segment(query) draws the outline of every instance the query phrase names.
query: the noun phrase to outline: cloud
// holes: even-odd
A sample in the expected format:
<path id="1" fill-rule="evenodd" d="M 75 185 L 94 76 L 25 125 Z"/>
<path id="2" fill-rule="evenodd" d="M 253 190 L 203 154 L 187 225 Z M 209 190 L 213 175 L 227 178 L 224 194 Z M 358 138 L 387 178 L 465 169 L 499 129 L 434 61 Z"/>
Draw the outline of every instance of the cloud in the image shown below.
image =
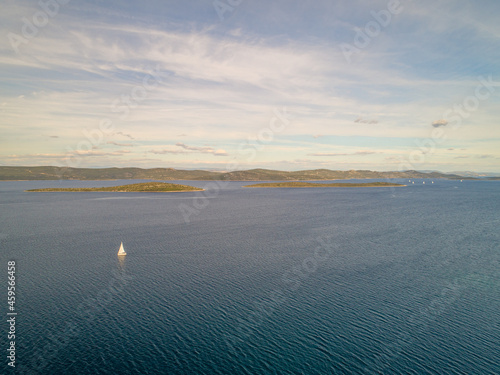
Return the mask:
<path id="1" fill-rule="evenodd" d="M 178 142 L 177 144 L 176 142 L 176 146 L 180 147 L 186 150 L 198 152 L 203 153 L 213 153 L 214 151 L 214 149 L 210 147 L 197 147 L 189 146 L 183 143 Z"/>
<path id="2" fill-rule="evenodd" d="M 129 138 L 129 139 L 133 139 L 131 140 L 135 139 L 134 137 L 129 134 L 128 134 L 121 132 L 117 132 L 113 134 L 122 135 Z"/>
<path id="3" fill-rule="evenodd" d="M 437 120 L 432 123 L 432 126 L 438 128 L 436 127 L 446 126 L 448 123 L 448 121 L 444 119 L 439 119 L 441 120 Z"/>
<path id="4" fill-rule="evenodd" d="M 132 144 L 125 144 L 112 141 L 108 141 L 107 144 L 110 144 L 122 147 L 134 147 L 134 145 Z"/>
<path id="5" fill-rule="evenodd" d="M 9 155 L 6 157 L 9 159 L 17 159 L 15 160 L 22 159 L 63 159 L 69 155 L 65 154 L 61 154 L 43 153 L 37 153 L 35 154 L 31 154 L 15 155 L 17 154 Z"/>
<path id="6" fill-rule="evenodd" d="M 98 151 L 98 152 L 90 150 L 91 151 L 89 151 L 78 150 L 73 153 L 76 155 L 85 157 L 106 156 L 121 156 L 125 154 L 131 153 L 131 151 L 127 150 L 119 150 L 111 152 L 104 152 Z"/>
<path id="7" fill-rule="evenodd" d="M 383 159 L 387 162 L 393 163 L 396 162 L 402 162 L 404 159 L 400 156 L 391 155 Z"/>
<path id="8" fill-rule="evenodd" d="M 48 137 L 52 138 L 59 138 L 59 136 L 54 135 L 52 135 Z"/>
<path id="9" fill-rule="evenodd" d="M 480 155 L 464 155 L 456 156 L 455 159 L 464 159 L 468 158 L 483 159 L 497 158 L 495 155 L 491 154 L 484 154 Z"/>
<path id="10" fill-rule="evenodd" d="M 160 155 L 167 154 L 186 154 L 189 152 L 181 150 L 175 150 L 163 149 L 161 150 L 150 150 L 147 152 L 154 154 Z"/>
<path id="11" fill-rule="evenodd" d="M 242 29 L 240 28 L 235 29 L 231 30 L 227 33 L 229 33 L 229 35 L 236 37 L 241 37 L 242 35 Z"/>
<path id="12" fill-rule="evenodd" d="M 113 152 L 98 152 L 89 150 L 87 151 L 76 151 L 69 153 L 37 153 L 33 154 L 13 155 L 8 155 L 7 158 L 12 159 L 59 159 L 63 160 L 73 155 L 76 155 L 80 157 L 90 157 L 113 156 L 121 156 L 132 152 L 128 150 L 121 150 Z"/>
<path id="13" fill-rule="evenodd" d="M 194 154 L 198 153 L 205 154 L 211 154 L 215 156 L 226 156 L 228 155 L 226 151 L 222 149 L 215 150 L 214 148 L 208 146 L 204 147 L 189 146 L 183 143 L 178 142 L 174 145 L 181 149 L 171 149 L 151 150 L 148 152 L 155 154 Z"/>
<path id="14" fill-rule="evenodd" d="M 307 155 L 310 156 L 326 156 L 330 157 L 345 156 L 350 156 L 357 155 L 361 156 L 375 154 L 378 152 L 372 151 L 357 151 L 359 152 L 349 153 L 312 153 Z"/>
<path id="15" fill-rule="evenodd" d="M 444 99 L 471 94 L 477 85 L 476 75 L 488 76 L 497 59 L 491 48 L 491 37 L 500 37 L 495 17 L 488 7 L 454 7 L 448 2 L 435 2 L 426 6 L 409 5 L 383 37 L 363 50 L 364 57 L 349 65 L 338 47 L 340 42 L 353 43 L 352 27 L 366 24 L 357 17 L 362 13 L 369 16 L 368 1 L 364 0 L 357 4 L 323 8 L 328 2 L 321 1 L 313 7 L 301 7 L 308 17 L 274 3 L 267 12 L 257 12 L 261 22 L 243 16 L 238 23 L 212 23 L 210 14 L 189 11 L 199 7 L 187 3 L 176 9 L 158 7 L 151 14 L 148 7 L 133 7 L 134 15 L 102 2 L 88 6 L 84 1 L 76 14 L 72 10 L 58 16 L 58 28 L 47 27 L 31 43 L 21 46 L 23 59 L 14 54 L 7 37 L 0 40 L 0 68 L 3 72 L 0 103 L 9 103 L 2 107 L 1 142 L 4 155 L 38 152 L 54 153 L 61 152 L 60 140 L 35 146 L 29 134 L 61 134 L 75 149 L 82 138 L 82 129 L 96 128 L 101 118 L 113 120 L 117 136 L 107 133 L 103 143 L 113 140 L 102 152 L 125 148 L 133 131 L 141 140 L 132 151 L 152 149 L 173 154 L 196 154 L 184 164 L 196 168 L 198 163 L 222 163 L 224 159 L 210 156 L 223 156 L 243 139 L 265 128 L 271 119 L 273 106 L 286 105 L 297 117 L 283 134 L 276 134 L 270 148 L 293 137 L 298 148 L 278 157 L 293 159 L 314 151 L 347 153 L 344 158 L 316 158 L 311 166 L 325 160 L 329 163 L 368 161 L 377 158 L 347 157 L 358 148 L 389 149 L 397 152 L 421 135 L 419 124 L 431 125 L 433 118 L 440 119 Z M 500 110 L 496 102 L 490 102 L 489 110 L 477 111 L 470 119 L 471 125 L 453 134 L 455 145 L 465 140 L 477 154 L 493 152 L 494 147 L 473 146 L 476 139 L 488 134 L 491 142 L 498 143 L 500 128 L 494 126 Z M 148 92 L 144 101 L 131 101 L 129 117 L 122 121 L 112 106 L 113 101 L 132 95 L 132 90 L 157 67 L 163 81 Z M 17 9 L 13 3 L 0 17 L 5 23 L 4 31 L 20 29 L 19 21 L 30 9 Z M 339 139 L 341 148 L 305 148 L 326 139 Z M 442 64 L 426 69 L 420 69 L 428 55 L 441 59 Z M 296 17 L 297 22 L 275 23 L 276 11 Z M 466 41 L 447 38 L 449 30 L 460 31 L 464 26 Z M 270 165 L 279 153 L 273 150 L 258 157 Z M 478 65 L 470 64 L 470 58 L 481 62 L 481 69 L 470 72 L 464 68 Z M 437 151 L 432 159 L 446 167 L 447 163 Z M 465 57 L 462 53 L 461 42 L 474 49 Z M 311 29 L 309 19 L 329 22 Z M 473 159 L 484 165 L 494 164 L 494 159 Z M 415 38 L 406 38 L 408 24 L 416 34 Z M 182 136 L 189 149 L 174 145 Z M 301 37 L 304 30 L 319 33 L 308 38 Z M 467 152 L 458 151 L 447 153 L 447 159 Z M 205 5 L 216 19 L 211 2 L 204 1 Z M 155 18 L 161 21 L 144 23 L 139 20 Z M 334 13 L 335 18 L 311 16 Z M 295 32 L 289 33 L 286 25 L 293 25 Z M 106 157 L 99 165 L 110 165 Z M 419 71 L 414 75 L 407 75 L 407 71 Z M 25 100 L 15 98 L 24 93 Z M 29 90 L 22 82 L 30 82 Z M 373 168 L 382 167 L 374 161 Z M 168 23 L 163 17 L 169 12 Z M 189 18 L 177 18 L 181 13 Z M 451 14 L 443 20 L 442 14 Z"/>
<path id="16" fill-rule="evenodd" d="M 363 123 L 372 124 L 376 124 L 379 122 L 376 120 L 372 120 L 374 119 L 370 120 L 361 118 L 363 117 L 359 117 L 354 120 L 355 123 Z"/>
<path id="17" fill-rule="evenodd" d="M 216 156 L 228 156 L 228 154 L 225 150 L 221 149 L 219 149 L 214 152 L 215 157 Z"/>
<path id="18" fill-rule="evenodd" d="M 179 142 L 180 143 L 176 143 L 176 146 L 183 148 L 183 149 L 196 152 L 201 153 L 213 154 L 217 156 L 227 156 L 227 152 L 225 150 L 221 149 L 215 150 L 211 147 L 197 147 L 189 146 Z"/>

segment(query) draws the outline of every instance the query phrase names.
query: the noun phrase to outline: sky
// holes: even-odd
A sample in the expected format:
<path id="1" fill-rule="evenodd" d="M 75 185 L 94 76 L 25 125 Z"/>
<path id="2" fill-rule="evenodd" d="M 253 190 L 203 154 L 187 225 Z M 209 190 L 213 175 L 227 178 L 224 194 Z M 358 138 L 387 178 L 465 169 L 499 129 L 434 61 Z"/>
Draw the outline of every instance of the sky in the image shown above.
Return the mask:
<path id="1" fill-rule="evenodd" d="M 126 167 L 225 170 L 260 168 L 286 170 L 337 169 L 470 171 L 500 173 L 500 1 L 445 0 L 437 1 L 387 0 L 309 0 L 146 0 L 142 2 L 126 0 L 3 0 L 0 14 L 0 166 Z"/>

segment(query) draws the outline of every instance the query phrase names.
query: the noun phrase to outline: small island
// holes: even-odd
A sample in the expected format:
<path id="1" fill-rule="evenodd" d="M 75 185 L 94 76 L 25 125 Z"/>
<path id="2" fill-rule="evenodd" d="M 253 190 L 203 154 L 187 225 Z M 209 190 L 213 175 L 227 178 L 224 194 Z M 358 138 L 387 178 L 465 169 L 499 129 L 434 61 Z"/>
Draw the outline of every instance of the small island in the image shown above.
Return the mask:
<path id="1" fill-rule="evenodd" d="M 289 182 L 263 183 L 244 186 L 244 187 L 267 188 L 310 188 L 317 187 L 402 187 L 407 185 L 385 182 L 380 182 L 358 183 L 316 183 L 296 181 Z"/>
<path id="2" fill-rule="evenodd" d="M 176 192 L 199 191 L 203 191 L 204 189 L 186 185 L 158 182 L 148 182 L 142 183 L 108 187 L 82 188 L 48 188 L 25 190 L 28 192 L 156 192 Z"/>

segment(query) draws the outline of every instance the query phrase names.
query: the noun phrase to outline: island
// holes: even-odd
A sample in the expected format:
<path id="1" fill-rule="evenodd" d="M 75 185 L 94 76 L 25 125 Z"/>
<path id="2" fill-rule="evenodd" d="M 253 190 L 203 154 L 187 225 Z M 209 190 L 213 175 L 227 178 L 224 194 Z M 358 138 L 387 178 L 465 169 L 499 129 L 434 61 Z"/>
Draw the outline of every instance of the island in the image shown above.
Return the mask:
<path id="1" fill-rule="evenodd" d="M 148 182 L 142 183 L 108 187 L 82 188 L 48 188 L 25 190 L 28 192 L 156 192 L 176 192 L 199 191 L 203 191 L 204 189 L 186 185 L 158 182 Z"/>
<path id="2" fill-rule="evenodd" d="M 402 187 L 407 185 L 385 182 L 380 182 L 358 183 L 316 183 L 297 181 L 293 181 L 289 182 L 283 182 L 263 183 L 243 186 L 245 187 L 262 188 L 292 188 L 327 187 Z"/>

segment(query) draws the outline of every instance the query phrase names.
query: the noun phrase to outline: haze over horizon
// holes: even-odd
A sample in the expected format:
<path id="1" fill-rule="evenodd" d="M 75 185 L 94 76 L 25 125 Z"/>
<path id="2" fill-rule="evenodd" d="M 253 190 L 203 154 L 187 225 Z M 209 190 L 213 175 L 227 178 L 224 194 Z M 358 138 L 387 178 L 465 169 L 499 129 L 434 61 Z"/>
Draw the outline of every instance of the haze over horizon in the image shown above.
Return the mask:
<path id="1" fill-rule="evenodd" d="M 307 2 L 276 0 L 272 2 L 235 0 L 207 1 L 71 1 L 65 0 L 19 1 L 7 0 L 2 8 L 0 50 L 0 165 L 24 166 L 123 167 L 229 170 L 259 168 L 282 170 L 331 169 L 336 170 L 365 169 L 381 171 L 418 170 L 500 172 L 500 104 L 499 48 L 495 48 L 500 38 L 500 2 L 489 0 L 478 5 L 471 0 L 442 1 L 323 1 Z"/>

